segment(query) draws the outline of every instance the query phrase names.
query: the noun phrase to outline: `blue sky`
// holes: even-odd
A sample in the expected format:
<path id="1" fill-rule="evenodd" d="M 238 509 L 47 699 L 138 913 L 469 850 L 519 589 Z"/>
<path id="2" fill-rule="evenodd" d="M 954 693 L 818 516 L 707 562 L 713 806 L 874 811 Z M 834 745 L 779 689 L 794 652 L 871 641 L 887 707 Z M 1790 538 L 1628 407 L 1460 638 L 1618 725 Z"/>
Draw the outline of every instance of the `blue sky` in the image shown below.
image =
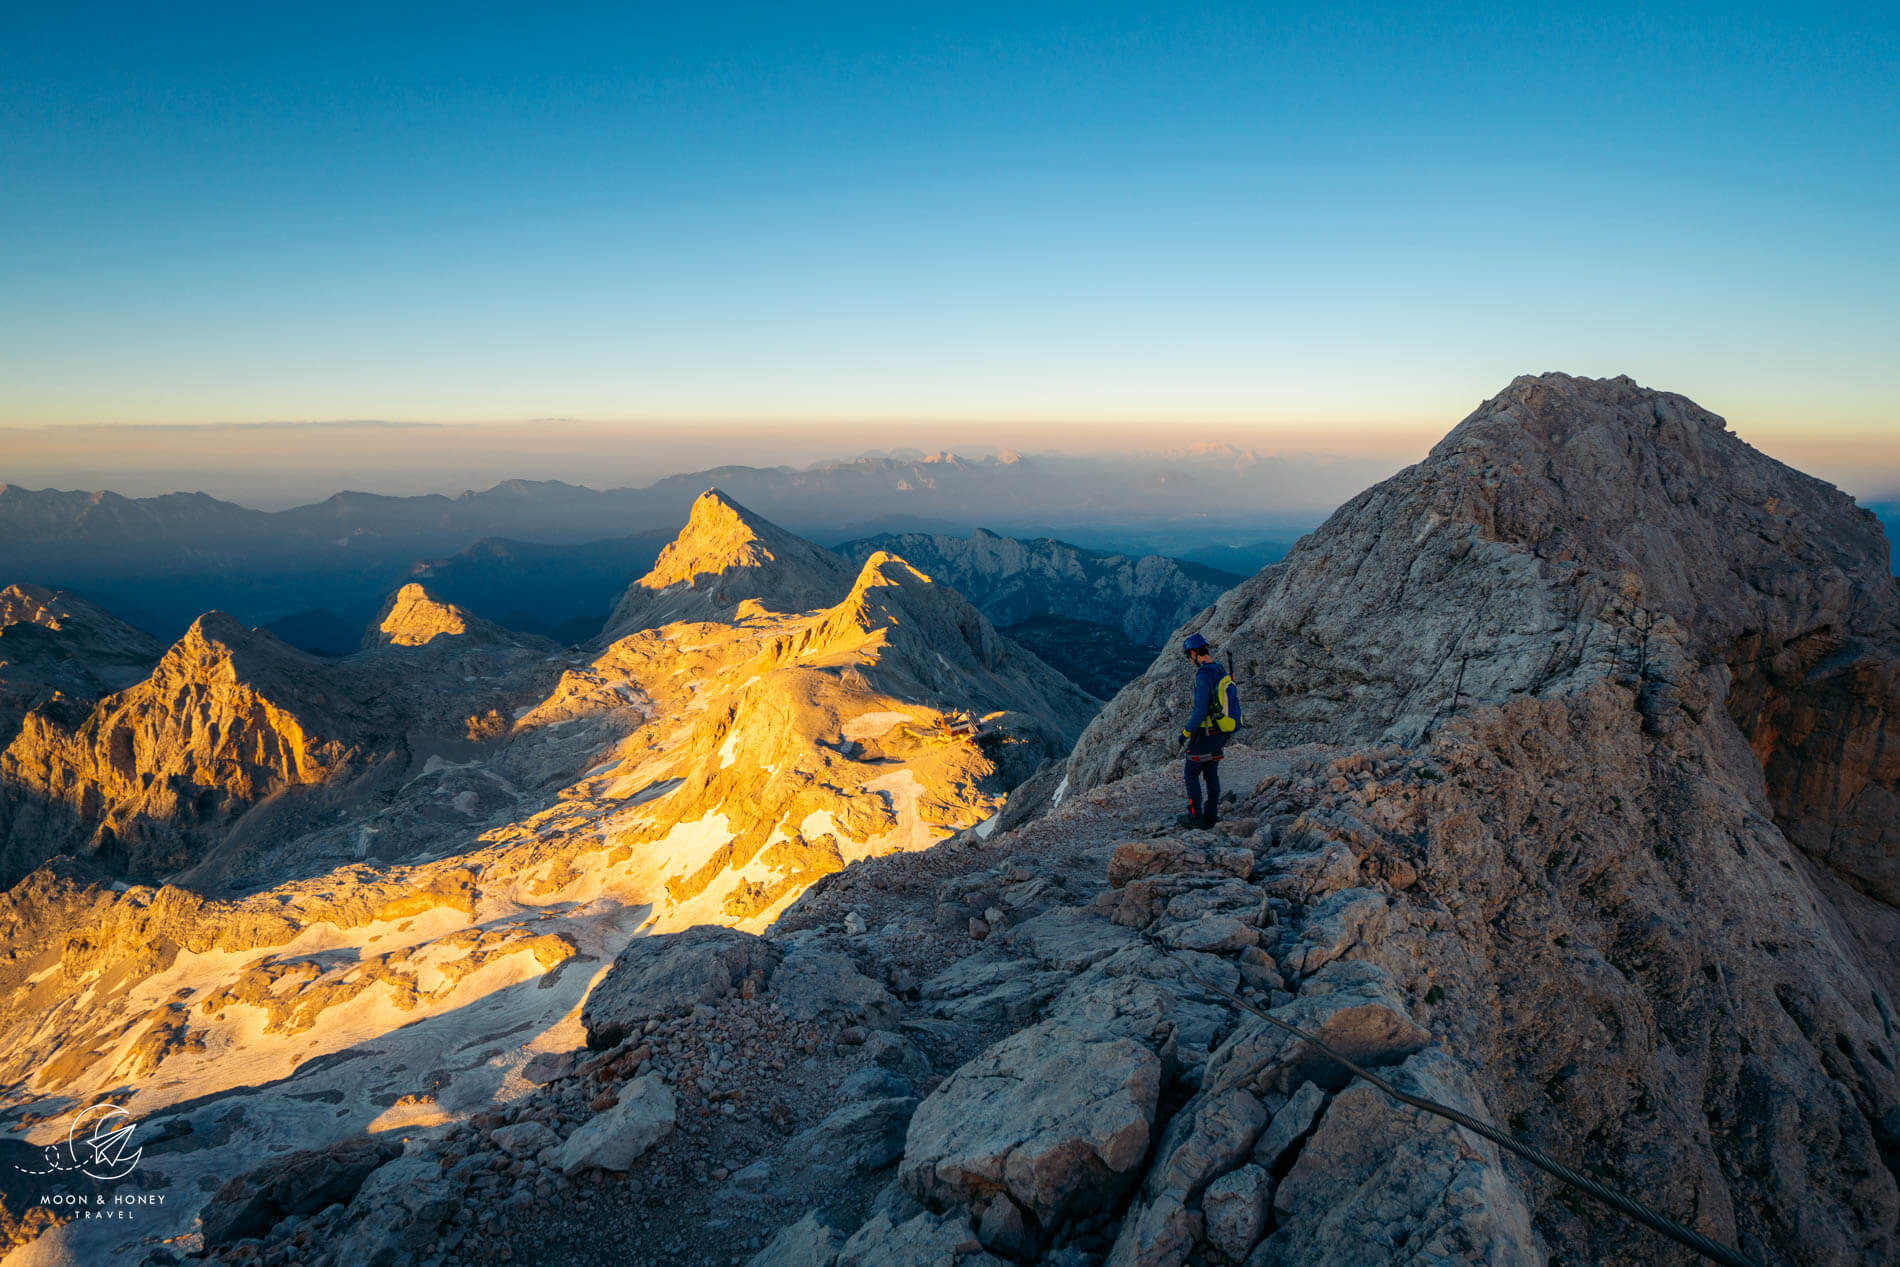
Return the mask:
<path id="1" fill-rule="evenodd" d="M 1083 422 L 1186 430 L 1256 426 L 1420 427 L 1439 432 L 1518 372 L 1632 373 L 1759 429 L 1891 437 L 1900 371 L 1900 31 L 1893 8 L 1595 6 L 1134 9 L 1108 5 L 621 8 L 339 5 L 15 10 L 0 67 L 0 424 L 358 418 L 473 420 L 562 417 L 703 426 L 896 424 Z"/>

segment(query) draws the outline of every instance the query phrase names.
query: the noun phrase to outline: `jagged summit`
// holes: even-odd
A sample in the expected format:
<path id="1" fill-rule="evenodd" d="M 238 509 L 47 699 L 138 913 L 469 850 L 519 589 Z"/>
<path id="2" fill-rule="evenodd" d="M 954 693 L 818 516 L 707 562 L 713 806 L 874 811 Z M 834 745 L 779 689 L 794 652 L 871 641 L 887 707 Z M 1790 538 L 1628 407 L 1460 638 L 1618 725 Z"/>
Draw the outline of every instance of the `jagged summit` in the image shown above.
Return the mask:
<path id="1" fill-rule="evenodd" d="M 456 605 L 437 598 L 419 583 L 411 582 L 403 585 L 391 596 L 362 639 L 365 650 L 380 646 L 418 647 L 438 637 L 471 636 L 485 641 L 511 640 L 508 631 L 468 613 Z"/>
<path id="2" fill-rule="evenodd" d="M 1615 380 L 1546 374 L 1519 378 L 1454 428 L 1425 460 L 1355 497 L 1278 562 L 1223 597 L 1199 628 L 1230 656 L 1255 700 L 1249 722 L 1256 742 L 1415 740 L 1458 711 L 1524 694 L 1560 693 L 1639 658 L 1650 683 L 1645 699 L 1661 720 L 1679 698 L 1701 699 L 1700 674 L 1718 664 L 1741 681 L 1761 678 L 1761 665 L 1786 652 L 1800 669 L 1852 661 L 1900 625 L 1900 599 L 1878 522 L 1844 494 L 1747 446 L 1717 417 L 1681 396 Z M 1176 662 L 1165 654 L 1096 720 L 1071 760 L 1071 781 L 1086 787 L 1158 756 L 1165 744 Z"/>
<path id="3" fill-rule="evenodd" d="M 20 625 L 32 625 L 62 636 L 58 640 L 75 658 L 149 664 L 157 659 L 161 649 L 156 640 L 96 605 L 64 591 L 36 585 L 13 584 L 0 591 L 0 630 Z"/>
<path id="4" fill-rule="evenodd" d="M 830 605 L 849 589 L 852 577 L 848 563 L 746 509 L 714 487 L 698 496 L 679 535 L 663 549 L 651 570 L 628 588 L 608 620 L 603 637 L 608 640 L 642 629 L 682 620 L 728 619 L 742 602 L 752 599 L 771 611 L 796 612 Z"/>
<path id="5" fill-rule="evenodd" d="M 1078 732 L 1076 720 L 1093 712 L 1093 700 L 1054 669 L 999 634 L 989 620 L 955 589 L 940 584 L 895 554 L 878 550 L 865 559 L 847 597 L 816 620 L 793 644 L 799 656 L 822 662 L 875 664 L 875 676 L 900 695 L 935 699 L 965 709 L 1013 711 L 1035 718 L 1036 725 L 1070 743 Z"/>
<path id="6" fill-rule="evenodd" d="M 65 592 L 34 585 L 12 585 L 0 591 L 0 746 L 9 741 L 27 710 L 55 703 L 74 711 L 83 711 L 102 695 L 130 684 L 146 674 L 163 652 L 158 641 L 94 605 Z"/>

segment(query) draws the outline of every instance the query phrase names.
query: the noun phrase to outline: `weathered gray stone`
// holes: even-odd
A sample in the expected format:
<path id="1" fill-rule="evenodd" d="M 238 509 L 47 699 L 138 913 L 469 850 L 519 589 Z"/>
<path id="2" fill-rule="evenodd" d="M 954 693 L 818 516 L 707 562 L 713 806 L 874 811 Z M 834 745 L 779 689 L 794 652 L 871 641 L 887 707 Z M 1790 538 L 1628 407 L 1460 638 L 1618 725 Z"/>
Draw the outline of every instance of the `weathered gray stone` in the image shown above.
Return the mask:
<path id="1" fill-rule="evenodd" d="M 1312 1264 L 1329 1267 L 1388 1261 L 1401 1253 L 1410 1261 L 1483 1262 L 1512 1267 L 1540 1267 L 1546 1259 L 1524 1197 L 1500 1164 L 1495 1147 L 1435 1116 L 1396 1103 L 1372 1087 L 1356 1081 L 1338 1095 L 1273 1197 L 1277 1228 L 1248 1259 L 1248 1267 Z M 1486 1119 L 1490 1114 L 1471 1090 L 1469 1077 L 1445 1054 L 1429 1050 L 1413 1057 L 1392 1076 L 1421 1094 Z"/>
<path id="2" fill-rule="evenodd" d="M 622 1086 L 616 1103 L 581 1126 L 563 1143 L 550 1160 L 552 1165 L 571 1176 L 589 1168 L 621 1172 L 673 1129 L 676 1118 L 676 1101 L 671 1091 L 656 1077 L 641 1077 Z"/>
<path id="3" fill-rule="evenodd" d="M 1157 938 L 1170 948 L 1215 953 L 1231 953 L 1257 945 L 1259 937 L 1258 930 L 1239 920 L 1228 916 L 1210 915 L 1186 921 L 1165 921 L 1157 924 L 1154 931 Z"/>
<path id="4" fill-rule="evenodd" d="M 217 1189 L 199 1215 L 206 1245 L 222 1245 L 259 1234 L 286 1216 L 311 1214 L 334 1202 L 348 1202 L 374 1171 L 401 1154 L 402 1144 L 387 1138 L 357 1137 L 326 1148 L 300 1151 L 277 1158 L 233 1178 Z"/>
<path id="5" fill-rule="evenodd" d="M 492 1135 L 493 1144 L 513 1158 L 533 1157 L 543 1149 L 561 1143 L 559 1137 L 545 1124 L 539 1121 L 529 1120 L 497 1128 Z"/>
<path id="6" fill-rule="evenodd" d="M 818 1210 L 811 1210 L 796 1222 L 781 1229 L 763 1249 L 749 1260 L 748 1267 L 833 1267 L 846 1238 L 842 1232 L 826 1223 Z"/>
<path id="7" fill-rule="evenodd" d="M 634 1033 L 645 1021 L 685 1015 L 696 1005 L 716 1002 L 751 972 L 768 970 L 778 959 L 778 949 L 760 937 L 726 928 L 702 924 L 675 934 L 658 934 L 634 939 L 617 955 L 613 965 L 588 995 L 581 1013 L 589 1047 L 598 1050 L 612 1047 Z"/>
<path id="8" fill-rule="evenodd" d="M 1301 932 L 1301 939 L 1286 959 L 1288 971 L 1299 976 L 1310 975 L 1363 943 L 1376 943 L 1387 935 L 1394 921 L 1386 896 L 1374 890 L 1353 887 L 1333 893 L 1311 908 Z"/>
<path id="9" fill-rule="evenodd" d="M 1207 1241 L 1233 1262 L 1242 1261 L 1259 1240 L 1266 1226 L 1271 1179 L 1259 1165 L 1247 1164 L 1211 1182 L 1201 1198 Z"/>
<path id="10" fill-rule="evenodd" d="M 1247 1159 L 1269 1115 L 1255 1096 L 1236 1088 L 1204 1092 L 1188 1102 L 1169 1124 L 1144 1187 L 1150 1196 L 1172 1189 L 1191 1199 L 1211 1180 Z"/>
<path id="11" fill-rule="evenodd" d="M 1022 1254 L 1028 1247 L 1027 1231 L 1022 1212 L 1006 1195 L 998 1193 L 990 1199 L 978 1224 L 978 1238 L 985 1247 L 1013 1257 Z"/>
<path id="12" fill-rule="evenodd" d="M 1196 1241 L 1202 1237 L 1204 1226 L 1201 1212 L 1189 1208 L 1178 1191 L 1168 1190 L 1136 1203 L 1122 1223 L 1105 1267 L 1182 1267 Z"/>
<path id="13" fill-rule="evenodd" d="M 808 947 L 800 947 L 790 951 L 772 972 L 769 983 L 782 1014 L 794 1021 L 808 1022 L 828 1013 L 877 1024 L 888 1021 L 898 1011 L 897 1001 L 882 985 L 861 973 L 849 956 Z"/>
<path id="14" fill-rule="evenodd" d="M 1339 962 L 1323 968 L 1319 975 L 1349 982 L 1342 988 L 1304 993 L 1292 1002 L 1272 1010 L 1274 1015 L 1312 1034 L 1342 1054 L 1366 1067 L 1397 1063 L 1430 1041 L 1430 1035 L 1410 1019 L 1408 1010 L 1382 970 L 1370 964 Z M 1244 1086 L 1258 1093 L 1292 1090 L 1303 1081 L 1315 1081 L 1323 1087 L 1343 1086 L 1348 1072 L 1318 1049 L 1259 1019 L 1248 1019 L 1209 1059 L 1204 1083 L 1210 1088 Z"/>
<path id="15" fill-rule="evenodd" d="M 1129 930 L 1111 923 L 1086 907 L 1057 907 L 1024 922 L 1009 934 L 1012 945 L 1033 955 L 1044 967 L 1066 973 L 1077 972 L 1136 942 L 1137 936 Z"/>
<path id="16" fill-rule="evenodd" d="M 1360 859 L 1348 846 L 1339 842 L 1330 842 L 1316 849 L 1272 854 L 1261 859 L 1255 881 L 1271 895 L 1307 901 L 1311 901 L 1356 884 L 1359 875 Z"/>
<path id="17" fill-rule="evenodd" d="M 913 1097 L 893 1097 L 847 1102 L 815 1125 L 793 1137 L 785 1149 L 786 1174 L 802 1183 L 809 1174 L 819 1171 L 842 1175 L 860 1175 L 892 1164 L 904 1151 L 907 1128 L 919 1102 Z"/>
<path id="18" fill-rule="evenodd" d="M 942 1214 L 919 1213 L 901 1222 L 894 1222 L 888 1213 L 879 1212 L 847 1240 L 836 1260 L 835 1267 L 1004 1267 L 1001 1261 L 984 1250 L 971 1224 L 967 1210 L 955 1209 Z"/>
<path id="19" fill-rule="evenodd" d="M 924 1201 L 966 1203 L 1002 1190 L 1045 1223 L 1114 1198 L 1137 1178 L 1135 1169 L 1147 1151 L 1160 1085 L 1160 1060 L 1147 1046 L 1100 1028 L 1050 1020 L 1009 1036 L 960 1068 L 919 1107 L 910 1125 L 899 1175 L 907 1190 Z"/>
<path id="20" fill-rule="evenodd" d="M 984 1024 L 1004 1022 L 1019 1026 L 1035 1018 L 1070 981 L 1069 973 L 1037 971 L 1030 961 L 993 957 L 988 952 L 965 959 L 923 982 L 918 993 L 926 1009 L 944 1019 Z"/>
<path id="21" fill-rule="evenodd" d="M 1253 1161 L 1271 1173 L 1278 1170 L 1287 1152 L 1311 1131 L 1324 1105 L 1325 1093 L 1313 1082 L 1303 1082 L 1272 1119 L 1255 1148 Z"/>

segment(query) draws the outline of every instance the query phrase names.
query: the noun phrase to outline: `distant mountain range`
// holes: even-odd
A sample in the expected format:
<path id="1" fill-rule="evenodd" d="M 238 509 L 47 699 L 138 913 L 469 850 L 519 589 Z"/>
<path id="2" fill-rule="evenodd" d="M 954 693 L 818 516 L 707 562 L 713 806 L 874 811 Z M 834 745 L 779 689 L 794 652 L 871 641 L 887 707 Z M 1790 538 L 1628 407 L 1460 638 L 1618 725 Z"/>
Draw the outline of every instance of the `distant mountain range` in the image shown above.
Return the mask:
<path id="1" fill-rule="evenodd" d="M 222 608 L 249 625 L 315 629 L 313 613 L 329 612 L 342 626 L 361 628 L 392 590 L 413 576 L 491 619 L 570 642 L 595 627 L 628 581 L 649 566 L 699 494 L 713 484 L 804 537 L 825 542 L 889 532 L 967 533 L 980 527 L 1029 538 L 1056 534 L 1085 547 L 1128 554 L 1176 553 L 1244 575 L 1271 561 L 1320 516 L 1285 510 L 1302 464 L 1220 449 L 1164 463 L 1126 458 L 877 456 L 801 469 L 734 466 L 670 477 L 645 488 L 595 489 L 557 482 L 511 481 L 456 496 L 392 496 L 346 491 L 311 505 L 268 513 L 195 492 L 144 498 L 0 485 L 0 577 L 80 593 L 160 638 L 176 638 L 202 610 Z"/>

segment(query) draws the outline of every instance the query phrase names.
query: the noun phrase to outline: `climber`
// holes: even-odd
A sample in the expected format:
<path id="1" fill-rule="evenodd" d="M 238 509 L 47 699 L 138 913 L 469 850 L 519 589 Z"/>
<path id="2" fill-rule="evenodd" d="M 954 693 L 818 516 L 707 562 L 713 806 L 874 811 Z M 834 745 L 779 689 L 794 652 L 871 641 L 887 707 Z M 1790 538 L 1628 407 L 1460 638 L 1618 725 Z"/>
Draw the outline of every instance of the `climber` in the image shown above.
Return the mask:
<path id="1" fill-rule="evenodd" d="M 1225 741 L 1238 724 L 1238 699 L 1230 672 L 1214 659 L 1206 638 L 1198 632 L 1187 637 L 1183 645 L 1185 655 L 1196 666 L 1192 715 L 1180 734 L 1184 744 L 1184 775 L 1189 811 L 1178 820 L 1182 826 L 1210 828 L 1217 822 L 1220 795 L 1219 766 Z"/>

